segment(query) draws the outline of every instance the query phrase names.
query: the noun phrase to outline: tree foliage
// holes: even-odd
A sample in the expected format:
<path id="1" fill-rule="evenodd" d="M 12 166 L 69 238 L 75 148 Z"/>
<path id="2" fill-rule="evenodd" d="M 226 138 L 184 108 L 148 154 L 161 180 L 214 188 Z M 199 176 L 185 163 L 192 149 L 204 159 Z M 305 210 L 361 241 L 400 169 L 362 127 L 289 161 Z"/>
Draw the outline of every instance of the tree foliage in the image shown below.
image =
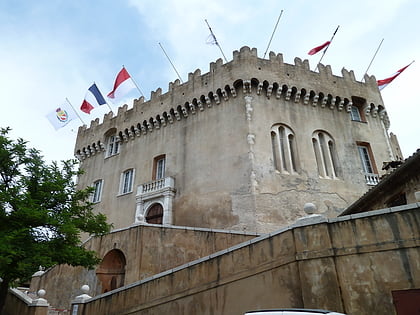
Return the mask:
<path id="1" fill-rule="evenodd" d="M 80 171 L 77 167 L 77 160 L 62 161 L 59 166 L 58 162 L 46 163 L 38 150 L 27 147 L 27 143 L 23 139 L 11 140 L 9 136 L 10 128 L 0 128 L 0 265 L 1 291 L 7 293 L 7 287 L 14 284 L 18 281 L 26 280 L 41 266 L 48 267 L 58 264 L 66 264 L 91 268 L 97 264 L 99 260 L 95 253 L 87 250 L 81 246 L 80 235 L 83 232 L 93 235 L 104 234 L 110 230 L 110 226 L 106 222 L 106 217 L 102 214 L 94 214 L 89 199 L 92 189 L 77 190 L 75 180 Z M 0 292 L 0 311 L 2 304 L 2 297 Z"/>

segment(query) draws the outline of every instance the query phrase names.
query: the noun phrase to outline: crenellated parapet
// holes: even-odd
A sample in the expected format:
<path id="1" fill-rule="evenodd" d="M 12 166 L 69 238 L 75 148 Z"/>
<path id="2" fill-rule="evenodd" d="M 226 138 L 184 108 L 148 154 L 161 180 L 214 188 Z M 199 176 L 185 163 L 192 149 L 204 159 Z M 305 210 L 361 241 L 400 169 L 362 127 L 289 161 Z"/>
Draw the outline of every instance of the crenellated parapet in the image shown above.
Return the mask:
<path id="1" fill-rule="evenodd" d="M 258 58 L 256 48 L 243 47 L 238 51 L 233 51 L 233 60 L 225 64 L 221 58 L 210 64 L 210 71 L 204 74 L 198 69 L 188 75 L 188 81 L 181 84 L 178 79 L 170 83 L 168 92 L 162 94 L 161 88 L 151 92 L 151 100 L 145 101 L 144 97 L 134 100 L 132 108 L 128 109 L 128 104 L 120 107 L 116 116 L 111 113 L 105 115 L 102 123 L 97 119 L 92 121 L 90 127 L 83 126 L 79 128 L 75 152 L 76 156 L 82 160 L 104 150 L 105 134 L 111 129 L 116 129 L 117 141 L 127 142 L 138 137 L 146 136 L 154 131 L 171 125 L 195 115 L 200 115 L 219 106 L 240 95 L 255 95 L 259 97 L 273 98 L 301 106 L 310 106 L 317 107 L 321 110 L 334 110 L 349 116 L 351 109 L 353 96 L 365 99 L 364 111 L 366 115 L 383 120 L 385 126 L 389 128 L 389 120 L 376 84 L 375 77 L 366 75 L 363 82 L 356 81 L 353 71 L 349 71 L 343 68 L 341 72 L 341 77 L 333 75 L 331 67 L 320 64 L 317 72 L 310 70 L 309 61 L 295 58 L 294 65 L 284 63 L 282 54 L 269 53 L 269 59 Z M 244 114 L 244 119 L 250 119 L 248 112 Z"/>

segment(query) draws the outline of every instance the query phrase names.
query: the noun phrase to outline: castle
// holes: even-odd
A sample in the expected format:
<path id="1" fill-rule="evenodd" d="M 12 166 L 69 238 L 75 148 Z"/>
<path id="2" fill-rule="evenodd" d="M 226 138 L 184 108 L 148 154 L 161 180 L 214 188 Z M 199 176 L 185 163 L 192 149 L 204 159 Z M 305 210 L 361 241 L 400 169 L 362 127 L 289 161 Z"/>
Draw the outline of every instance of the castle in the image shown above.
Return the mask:
<path id="1" fill-rule="evenodd" d="M 382 167 L 403 159 L 396 137 L 388 133 L 389 121 L 375 78 L 366 75 L 363 82 L 356 81 L 353 71 L 342 70 L 342 76 L 333 75 L 330 66 L 318 65 L 318 72 L 311 71 L 308 61 L 295 58 L 295 65 L 284 63 L 282 55 L 271 52 L 268 59 L 258 58 L 256 49 L 245 47 L 233 53 L 233 60 L 223 65 L 222 58 L 210 64 L 210 71 L 202 75 L 199 69 L 189 75 L 188 82 L 182 84 L 177 80 L 169 85 L 169 92 L 162 94 L 161 89 L 151 93 L 151 100 L 137 99 L 130 110 L 126 104 L 115 115 L 108 113 L 100 124 L 98 118 L 88 127 L 80 126 L 74 151 L 84 172 L 78 179 L 78 187 L 94 186 L 92 201 L 96 210 L 105 213 L 116 229 L 107 235 L 87 239 L 83 246 L 96 251 L 103 260 L 94 271 L 62 265 L 33 276 L 30 290 L 46 289 L 48 301 L 56 307 L 67 308 L 85 283 L 91 287 L 87 300 L 82 297 L 72 304 L 72 314 L 239 314 L 252 309 L 282 307 L 323 308 L 351 314 L 392 313 L 393 292 L 420 287 L 417 262 L 420 255 L 419 214 L 415 196 L 420 189 L 419 153 L 409 160 L 408 166 L 389 176 Z M 304 205 L 309 203 L 317 215 L 305 217 Z M 370 212 L 365 211 L 400 205 L 400 207 Z M 398 192 L 393 184 L 398 177 Z"/>
<path id="2" fill-rule="evenodd" d="M 163 95 L 160 88 L 151 94 L 151 99 L 145 102 L 143 97 L 135 101 L 131 109 L 124 105 L 115 117 L 111 113 L 105 116 L 103 122 L 93 121 L 89 127 L 79 127 L 75 151 L 85 172 L 79 179 L 80 187 L 95 186 L 94 200 L 97 211 L 104 212 L 117 229 L 137 223 L 155 223 L 168 225 L 225 229 L 261 233 L 270 232 L 290 223 L 304 215 L 302 208 L 306 202 L 316 203 L 318 212 L 333 218 L 380 179 L 382 162 L 402 159 L 396 138 L 388 136 L 389 120 L 374 77 L 365 76 L 365 83 L 357 82 L 352 71 L 342 70 L 342 77 L 333 75 L 330 66 L 319 65 L 319 73 L 310 70 L 308 61 L 295 58 L 295 65 L 284 64 L 282 55 L 271 53 L 268 60 L 258 58 L 256 49 L 245 47 L 233 53 L 233 60 L 225 65 L 220 59 L 210 65 L 210 71 L 202 75 L 199 69 L 189 74 L 189 81 L 181 85 L 179 80 L 169 84 L 169 91 Z"/>

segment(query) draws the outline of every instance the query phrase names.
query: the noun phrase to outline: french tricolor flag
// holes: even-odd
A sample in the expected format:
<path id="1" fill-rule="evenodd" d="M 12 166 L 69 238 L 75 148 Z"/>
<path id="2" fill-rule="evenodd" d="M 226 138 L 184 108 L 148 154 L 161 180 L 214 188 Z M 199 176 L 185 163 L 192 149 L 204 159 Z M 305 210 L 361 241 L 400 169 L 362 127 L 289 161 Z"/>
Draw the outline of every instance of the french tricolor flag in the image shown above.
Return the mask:
<path id="1" fill-rule="evenodd" d="M 124 67 L 123 67 L 121 71 L 118 74 L 115 81 L 113 90 L 112 91 L 108 93 L 107 97 L 116 101 L 120 99 L 130 91 L 135 88 L 136 88 L 136 86 L 130 75 Z"/>
<path id="2" fill-rule="evenodd" d="M 85 96 L 85 98 L 80 108 L 81 110 L 82 111 L 88 114 L 90 114 L 91 110 L 98 106 L 106 104 L 106 102 L 95 83 L 88 89 L 88 90 Z"/>

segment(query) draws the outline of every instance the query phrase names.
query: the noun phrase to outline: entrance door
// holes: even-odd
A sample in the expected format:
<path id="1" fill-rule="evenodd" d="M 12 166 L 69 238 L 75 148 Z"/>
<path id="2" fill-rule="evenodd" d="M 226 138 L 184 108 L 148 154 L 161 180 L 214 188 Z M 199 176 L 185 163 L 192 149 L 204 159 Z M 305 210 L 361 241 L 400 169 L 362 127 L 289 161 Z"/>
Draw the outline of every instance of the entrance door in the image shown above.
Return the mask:
<path id="1" fill-rule="evenodd" d="M 162 224 L 163 220 L 163 208 L 161 204 L 157 203 L 154 203 L 149 209 L 147 213 L 146 220 L 147 223 L 158 224 Z"/>

